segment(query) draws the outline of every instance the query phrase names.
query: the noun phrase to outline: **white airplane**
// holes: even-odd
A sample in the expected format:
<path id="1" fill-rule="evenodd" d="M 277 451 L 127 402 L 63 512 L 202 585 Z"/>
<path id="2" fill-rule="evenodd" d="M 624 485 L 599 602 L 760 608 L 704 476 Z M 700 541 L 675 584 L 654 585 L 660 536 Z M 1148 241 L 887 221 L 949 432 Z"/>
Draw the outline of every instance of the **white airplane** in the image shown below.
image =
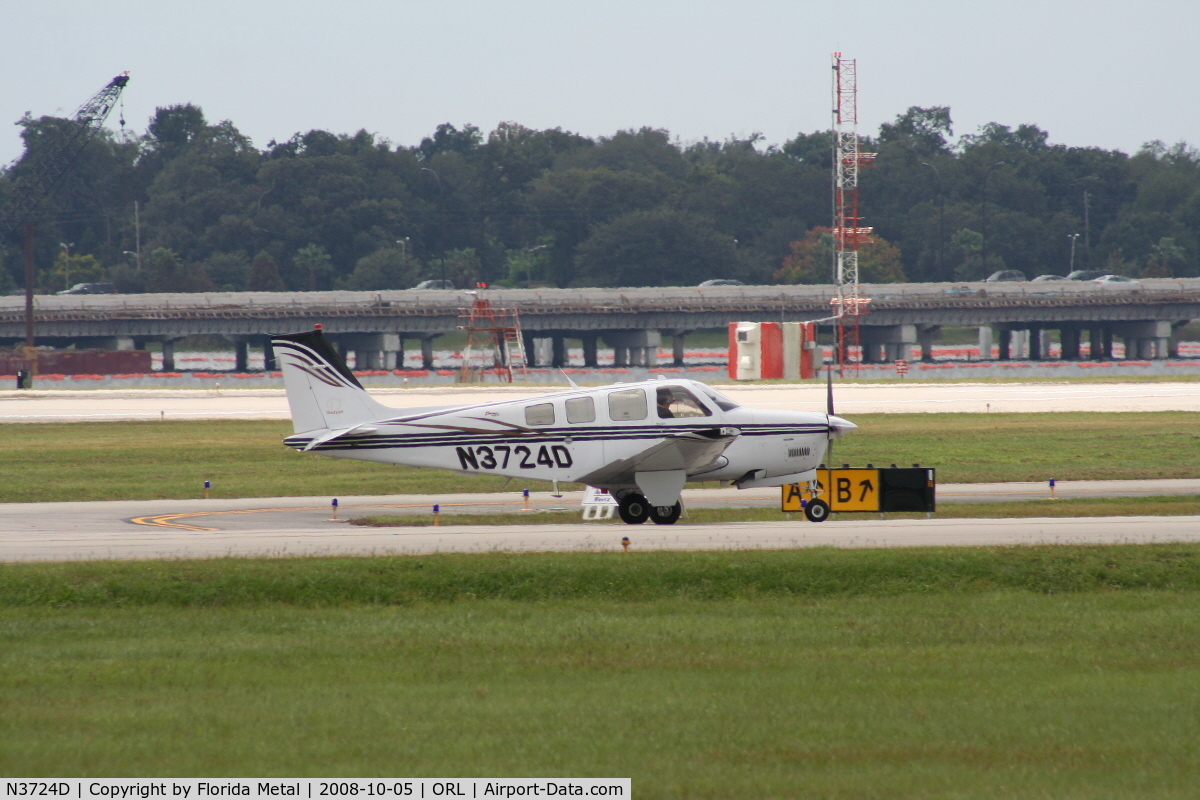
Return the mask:
<path id="1" fill-rule="evenodd" d="M 627 523 L 672 524 L 681 516 L 680 493 L 687 481 L 727 481 L 741 489 L 809 482 L 816 489 L 816 466 L 822 462 L 829 442 L 858 426 L 831 413 L 745 409 L 701 382 L 674 379 L 578 388 L 517 400 L 501 400 L 476 405 L 397 409 L 378 403 L 363 388 L 318 327 L 315 331 L 271 337 L 282 370 L 295 433 L 284 440 L 284 445 L 333 457 L 446 469 L 469 474 L 488 474 L 584 484 L 609 491 L 618 501 L 619 516 Z M 830 511 L 826 502 L 815 498 L 806 505 L 806 517 L 822 522 Z"/>

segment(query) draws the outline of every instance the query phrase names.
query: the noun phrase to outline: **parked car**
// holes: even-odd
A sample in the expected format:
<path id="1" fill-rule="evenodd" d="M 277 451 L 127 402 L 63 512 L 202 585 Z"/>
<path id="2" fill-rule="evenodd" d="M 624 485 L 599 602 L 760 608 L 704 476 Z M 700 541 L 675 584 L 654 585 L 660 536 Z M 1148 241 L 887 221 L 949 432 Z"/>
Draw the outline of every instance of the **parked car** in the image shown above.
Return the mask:
<path id="1" fill-rule="evenodd" d="M 999 282 L 1026 281 L 1027 279 L 1023 272 L 1016 270 L 1002 270 L 994 273 L 987 278 L 985 282 Z"/>
<path id="2" fill-rule="evenodd" d="M 1105 275 L 1104 271 L 1090 270 L 1077 270 L 1070 272 L 1067 276 L 1067 280 L 1088 281 L 1095 280 Z"/>
<path id="3" fill-rule="evenodd" d="M 435 279 L 422 281 L 413 288 L 418 289 L 426 289 L 451 290 L 455 288 L 452 281 L 446 280 Z"/>
<path id="4" fill-rule="evenodd" d="M 1035 282 L 1058 281 L 1067 280 L 1067 278 L 1063 276 L 1050 274 L 1044 274 L 1036 277 L 1031 281 Z"/>
<path id="5" fill-rule="evenodd" d="M 711 279 L 700 283 L 698 287 L 729 286 L 744 286 L 743 282 L 735 279 Z"/>
<path id="6" fill-rule="evenodd" d="M 117 293 L 116 285 L 109 283 L 78 283 L 67 289 L 56 292 L 57 295 L 74 295 L 97 294 L 113 294 Z"/>
<path id="7" fill-rule="evenodd" d="M 1094 283 L 1101 286 L 1109 286 L 1126 287 L 1138 285 L 1138 281 L 1126 276 L 1107 274 L 1095 279 Z"/>

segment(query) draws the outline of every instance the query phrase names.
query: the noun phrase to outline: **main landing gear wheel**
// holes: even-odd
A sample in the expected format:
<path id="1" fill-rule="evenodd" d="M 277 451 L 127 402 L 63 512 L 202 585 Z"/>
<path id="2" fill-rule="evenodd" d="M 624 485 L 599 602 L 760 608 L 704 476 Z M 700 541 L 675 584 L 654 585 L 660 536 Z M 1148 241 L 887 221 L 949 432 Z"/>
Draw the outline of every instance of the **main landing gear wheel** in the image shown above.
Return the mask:
<path id="1" fill-rule="evenodd" d="M 618 500 L 618 513 L 623 522 L 630 524 L 641 524 L 645 522 L 652 512 L 646 498 L 639 494 L 634 493 L 626 495 Z"/>
<path id="2" fill-rule="evenodd" d="M 667 525 L 675 523 L 679 518 L 681 514 L 682 508 L 681 502 L 677 502 L 672 506 L 651 507 L 649 511 L 650 519 L 656 524 Z"/>
<path id="3" fill-rule="evenodd" d="M 804 512 L 807 519 L 812 522 L 821 522 L 826 520 L 830 514 L 830 510 L 827 503 L 819 499 L 809 500 L 804 509 Z"/>

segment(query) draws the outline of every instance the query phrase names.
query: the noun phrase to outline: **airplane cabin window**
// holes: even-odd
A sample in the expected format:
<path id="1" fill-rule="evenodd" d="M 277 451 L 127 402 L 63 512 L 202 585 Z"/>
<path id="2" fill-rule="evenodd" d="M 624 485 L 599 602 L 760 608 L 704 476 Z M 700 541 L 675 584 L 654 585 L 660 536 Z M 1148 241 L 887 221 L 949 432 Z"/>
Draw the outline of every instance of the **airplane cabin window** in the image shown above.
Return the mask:
<path id="1" fill-rule="evenodd" d="M 708 387 L 704 387 L 703 391 L 722 411 L 730 411 L 740 406 L 722 394 Z"/>
<path id="2" fill-rule="evenodd" d="M 690 392 L 682 387 L 676 386 L 659 387 L 656 392 L 656 404 L 659 417 L 665 419 L 710 416 L 712 412 Z"/>
<path id="3" fill-rule="evenodd" d="M 631 390 L 615 391 L 608 394 L 609 414 L 611 420 L 615 421 L 647 419 L 647 403 L 645 391 L 641 389 L 633 389 Z"/>
<path id="4" fill-rule="evenodd" d="M 527 424 L 543 426 L 546 425 L 553 425 L 555 421 L 553 403 L 544 403 L 526 407 L 525 414 Z"/>
<path id="5" fill-rule="evenodd" d="M 566 402 L 566 414 L 568 423 L 586 423 L 595 421 L 596 417 L 595 407 L 593 398 L 589 396 L 567 399 Z"/>

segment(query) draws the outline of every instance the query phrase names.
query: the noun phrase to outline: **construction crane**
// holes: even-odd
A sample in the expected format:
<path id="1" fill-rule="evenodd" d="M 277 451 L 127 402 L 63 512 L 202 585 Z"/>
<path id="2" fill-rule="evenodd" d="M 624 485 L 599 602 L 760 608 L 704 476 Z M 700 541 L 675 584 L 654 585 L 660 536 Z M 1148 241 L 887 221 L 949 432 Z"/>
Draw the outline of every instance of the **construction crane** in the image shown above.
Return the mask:
<path id="1" fill-rule="evenodd" d="M 54 139 L 45 151 L 33 158 L 28 170 L 17 181 L 0 211 L 0 237 L 5 237 L 20 224 L 27 221 L 39 202 L 49 194 L 65 176 L 90 139 L 101 127 L 118 100 L 129 79 L 127 71 L 115 77 L 100 91 L 83 104 L 75 113 L 71 119 L 74 124 L 66 135 Z"/>

